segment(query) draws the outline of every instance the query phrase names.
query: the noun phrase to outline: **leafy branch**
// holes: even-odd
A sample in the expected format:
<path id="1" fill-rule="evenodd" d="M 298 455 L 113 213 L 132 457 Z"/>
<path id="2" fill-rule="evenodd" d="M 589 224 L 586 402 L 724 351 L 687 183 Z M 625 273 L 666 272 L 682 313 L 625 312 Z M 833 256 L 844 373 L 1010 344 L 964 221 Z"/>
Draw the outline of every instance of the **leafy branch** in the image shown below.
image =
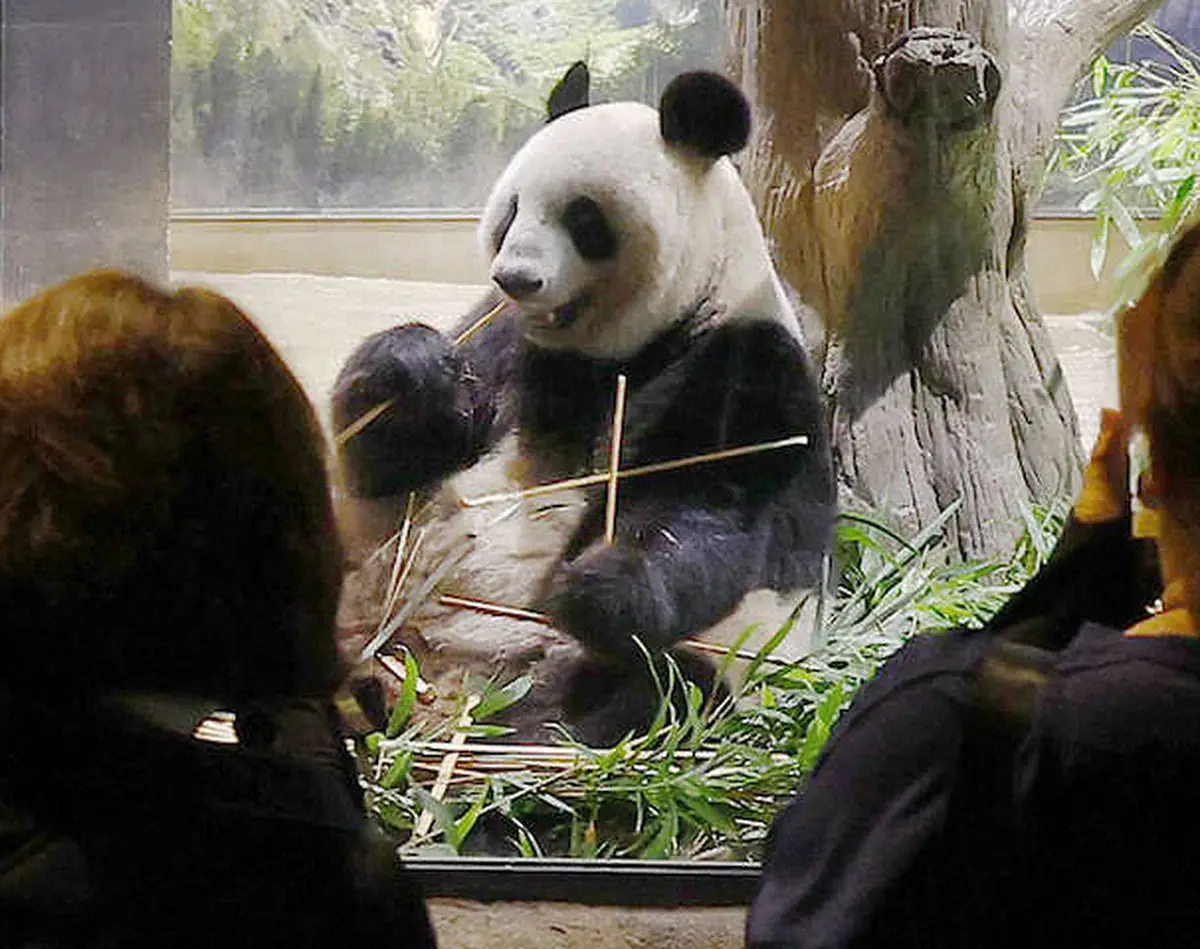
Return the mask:
<path id="1" fill-rule="evenodd" d="M 1097 58 L 1092 66 L 1090 96 L 1064 111 L 1060 127 L 1057 166 L 1065 170 L 1075 183 L 1087 188 L 1078 207 L 1096 216 L 1091 258 L 1093 274 L 1098 278 L 1105 265 L 1111 231 L 1119 233 L 1132 250 L 1117 270 L 1114 311 L 1136 298 L 1149 274 L 1160 264 L 1177 234 L 1200 209 L 1200 191 L 1195 187 L 1200 160 L 1200 55 L 1149 23 L 1141 25 L 1131 34 L 1149 41 L 1162 57 L 1130 63 L 1113 62 L 1106 54 Z"/>

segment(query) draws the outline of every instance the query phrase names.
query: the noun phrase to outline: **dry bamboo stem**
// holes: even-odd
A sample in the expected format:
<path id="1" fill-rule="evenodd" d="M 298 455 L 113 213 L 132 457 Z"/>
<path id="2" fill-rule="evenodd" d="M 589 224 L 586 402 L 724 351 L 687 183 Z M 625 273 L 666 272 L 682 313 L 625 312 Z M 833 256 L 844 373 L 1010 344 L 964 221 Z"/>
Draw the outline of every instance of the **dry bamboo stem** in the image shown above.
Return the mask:
<path id="1" fill-rule="evenodd" d="M 475 611 L 481 613 L 533 622 L 548 626 L 553 626 L 553 620 L 546 614 L 522 608 L 451 595 L 440 595 L 437 601 L 443 605 Z M 757 660 L 757 654 L 743 650 L 738 650 L 692 638 L 682 639 L 682 644 L 698 651 L 720 656 L 730 656 L 745 661 Z M 783 666 L 792 664 L 787 660 L 766 657 L 763 661 L 775 665 Z"/>
<path id="2" fill-rule="evenodd" d="M 475 743 L 468 742 L 452 747 L 450 742 L 434 741 L 408 741 L 405 746 L 419 752 L 445 753 L 451 750 L 458 750 L 461 755 L 470 755 L 502 757 L 509 756 L 553 762 L 570 762 L 578 760 L 582 755 L 571 748 L 549 745 L 534 745 Z"/>
<path id="3" fill-rule="evenodd" d="M 466 729 L 470 726 L 472 719 L 471 713 L 480 700 L 478 695 L 470 695 L 467 700 L 456 726 L 456 731 L 449 744 L 451 747 L 443 757 L 434 783 L 430 792 L 431 797 L 438 802 L 442 799 L 447 789 L 462 749 L 467 743 Z M 419 817 L 414 830 L 414 837 L 425 837 L 433 825 L 434 815 L 430 810 L 424 810 Z"/>
<path id="4" fill-rule="evenodd" d="M 616 393 L 607 478 L 604 542 L 610 546 L 614 543 L 617 506 L 617 495 L 626 398 L 627 379 L 624 374 L 618 374 L 616 382 Z"/>
<path id="5" fill-rule="evenodd" d="M 552 621 L 548 615 L 527 609 L 451 595 L 441 595 L 438 599 L 441 604 L 452 607 L 467 609 L 477 612 L 510 618 L 525 620 L 548 626 L 552 625 Z"/>
<path id="6" fill-rule="evenodd" d="M 504 310 L 508 303 L 508 299 L 503 299 L 485 313 L 467 328 L 457 335 L 453 341 L 455 346 L 462 345 L 476 333 L 487 325 Z"/>
<path id="7" fill-rule="evenodd" d="M 343 445 L 360 432 L 385 412 L 395 403 L 395 399 L 391 398 L 374 406 L 343 429 L 334 436 L 335 444 L 339 446 Z"/>
<path id="8" fill-rule="evenodd" d="M 381 625 L 387 621 L 399 595 L 406 570 L 402 570 L 408 553 L 408 541 L 412 525 L 415 494 L 411 492 L 407 496 L 403 518 L 398 533 L 397 548 L 394 558 L 381 619 Z"/>
<path id="9" fill-rule="evenodd" d="M 620 478 L 630 478 L 740 457 L 763 452 L 808 444 L 808 435 L 796 435 L 779 440 L 720 450 L 693 456 L 648 464 L 618 472 Z M 546 484 L 523 490 L 461 499 L 460 503 L 466 507 L 474 507 L 541 496 L 567 490 L 593 486 L 604 483 L 610 479 L 610 472 L 603 472 Z"/>

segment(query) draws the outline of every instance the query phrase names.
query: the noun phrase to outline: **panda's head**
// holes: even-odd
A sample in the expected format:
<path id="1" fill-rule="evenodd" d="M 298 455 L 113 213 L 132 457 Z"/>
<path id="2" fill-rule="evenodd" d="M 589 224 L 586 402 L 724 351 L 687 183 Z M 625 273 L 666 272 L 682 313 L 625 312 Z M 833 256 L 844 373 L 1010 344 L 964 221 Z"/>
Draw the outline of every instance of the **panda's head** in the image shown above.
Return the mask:
<path id="1" fill-rule="evenodd" d="M 658 110 L 632 101 L 589 106 L 587 68 L 576 62 L 555 88 L 548 103 L 549 121 L 519 151 L 497 181 L 487 201 L 479 234 L 491 263 L 490 278 L 516 305 L 516 317 L 526 338 L 538 346 L 607 359 L 629 357 L 676 322 L 703 307 L 709 314 L 731 306 L 773 277 L 753 206 L 728 156 L 746 145 L 750 126 L 749 106 L 737 87 L 714 73 L 694 72 L 679 76 L 664 90 Z"/>

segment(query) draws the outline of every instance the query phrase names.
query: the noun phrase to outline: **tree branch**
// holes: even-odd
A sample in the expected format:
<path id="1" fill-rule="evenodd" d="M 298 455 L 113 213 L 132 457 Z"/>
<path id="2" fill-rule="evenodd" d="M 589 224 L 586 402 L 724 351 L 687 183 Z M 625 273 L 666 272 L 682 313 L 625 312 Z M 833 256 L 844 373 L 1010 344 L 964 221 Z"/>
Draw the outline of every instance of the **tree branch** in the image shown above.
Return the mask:
<path id="1" fill-rule="evenodd" d="M 1133 28 L 1161 5 L 1162 0 L 1015 0 L 1011 4 L 1010 69 L 1006 86 L 1013 103 L 1014 126 L 1007 133 L 1013 162 L 1015 183 L 1019 194 L 1035 197 L 1061 112 L 1086 64 L 1100 51 Z"/>

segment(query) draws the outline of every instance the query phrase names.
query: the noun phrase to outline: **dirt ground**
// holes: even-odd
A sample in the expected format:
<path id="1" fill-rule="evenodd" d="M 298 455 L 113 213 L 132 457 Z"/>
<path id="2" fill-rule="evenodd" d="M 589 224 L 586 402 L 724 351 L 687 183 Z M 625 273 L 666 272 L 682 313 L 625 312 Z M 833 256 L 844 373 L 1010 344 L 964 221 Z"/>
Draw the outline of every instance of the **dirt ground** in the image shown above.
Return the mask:
<path id="1" fill-rule="evenodd" d="M 290 274 L 218 274 L 179 272 L 172 275 L 176 282 L 203 284 L 223 292 L 243 306 L 285 356 L 324 418 L 328 419 L 328 394 L 342 362 L 364 336 L 402 321 L 421 320 L 447 329 L 484 293 L 481 286 Z M 1083 444 L 1089 447 L 1096 433 L 1100 406 L 1115 404 L 1115 375 L 1112 338 L 1100 313 L 1047 316 L 1047 322 L 1079 415 Z"/>

